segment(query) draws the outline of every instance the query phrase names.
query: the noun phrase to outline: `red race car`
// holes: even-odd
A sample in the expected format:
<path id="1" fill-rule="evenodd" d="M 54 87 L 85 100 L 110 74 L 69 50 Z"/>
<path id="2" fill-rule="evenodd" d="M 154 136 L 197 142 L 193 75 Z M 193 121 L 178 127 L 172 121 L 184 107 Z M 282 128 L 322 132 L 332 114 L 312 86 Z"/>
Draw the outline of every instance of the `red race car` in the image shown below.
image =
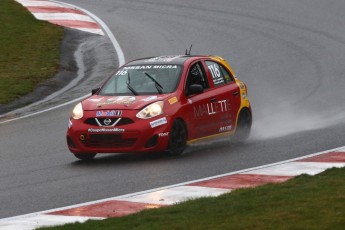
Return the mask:
<path id="1" fill-rule="evenodd" d="M 92 90 L 92 95 L 76 105 L 70 118 L 67 133 L 67 144 L 70 151 L 79 159 L 88 160 L 93 158 L 98 153 L 153 152 L 166 151 L 172 155 L 181 155 L 187 144 L 211 138 L 227 135 L 231 135 L 233 140 L 242 141 L 248 138 L 252 122 L 252 114 L 245 84 L 236 78 L 231 68 L 223 58 L 216 56 L 204 56 L 180 55 L 178 56 L 165 56 L 135 60 L 124 65 L 108 78 L 100 88 Z"/>

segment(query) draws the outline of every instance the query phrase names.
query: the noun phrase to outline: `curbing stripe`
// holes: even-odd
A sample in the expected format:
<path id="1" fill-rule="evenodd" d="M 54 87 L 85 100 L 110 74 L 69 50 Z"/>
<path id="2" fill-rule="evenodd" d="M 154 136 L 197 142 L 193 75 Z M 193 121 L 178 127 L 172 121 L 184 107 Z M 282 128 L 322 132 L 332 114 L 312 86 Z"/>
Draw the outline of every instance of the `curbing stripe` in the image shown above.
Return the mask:
<path id="1" fill-rule="evenodd" d="M 119 217 L 124 216 L 138 212 L 143 210 L 148 209 L 163 207 L 165 205 L 157 205 L 141 203 L 132 202 L 124 201 L 114 200 L 112 201 L 107 201 L 87 206 L 76 208 L 58 211 L 57 212 L 47 213 L 50 215 L 74 216 L 102 217 L 106 218 L 113 217 Z"/>
<path id="2" fill-rule="evenodd" d="M 74 216 L 58 216 L 41 214 L 41 215 L 30 216 L 23 218 L 19 220 L 8 221 L 3 224 L 0 221 L 0 229 L 3 230 L 32 230 L 40 227 L 47 226 L 53 226 L 62 225 L 70 223 L 75 223 L 77 222 L 82 223 L 92 219 L 95 220 L 100 220 L 105 218 L 88 217 Z"/>
<path id="3" fill-rule="evenodd" d="M 36 19 L 41 20 L 47 21 L 53 24 L 80 30 L 100 35 L 105 35 L 101 28 L 95 20 L 86 13 L 82 11 L 77 8 L 70 7 L 57 2 L 53 2 L 46 0 L 15 0 L 21 4 L 28 9 L 28 11 L 32 13 Z"/>
<path id="4" fill-rule="evenodd" d="M 98 24 L 97 24 L 93 22 L 84 21 L 74 20 L 48 20 L 53 24 L 61 25 L 63 26 L 67 26 L 71 28 L 78 28 L 91 29 L 95 29 L 99 28 Z"/>
<path id="5" fill-rule="evenodd" d="M 198 182 L 187 185 L 190 186 L 195 186 L 210 187 L 217 188 L 232 189 L 247 188 L 254 187 L 265 184 L 270 183 L 282 183 L 294 177 L 290 176 L 271 176 L 267 175 L 245 174 L 234 174 L 236 175 L 232 175 L 219 178 L 215 179 Z"/>
<path id="6" fill-rule="evenodd" d="M 57 7 L 37 6 L 39 7 L 27 7 L 28 10 L 32 13 L 71 13 L 84 15 L 86 14 L 78 10 L 74 9 L 66 8 L 61 6 Z"/>
<path id="7" fill-rule="evenodd" d="M 33 15 L 39 20 L 52 21 L 56 21 L 54 20 L 61 21 L 79 21 L 92 22 L 95 24 L 96 24 L 93 19 L 86 15 L 81 14 L 69 13 L 34 13 Z M 69 27 L 67 23 L 65 26 L 65 27 Z"/>
<path id="8" fill-rule="evenodd" d="M 337 152 L 332 152 L 321 155 L 308 158 L 300 160 L 297 161 L 299 162 L 307 162 L 305 161 L 312 162 L 345 162 L 345 155 L 343 151 Z"/>
<path id="9" fill-rule="evenodd" d="M 130 197 L 117 199 L 118 200 L 133 202 L 142 203 L 162 205 L 171 205 L 192 199 L 211 196 L 218 196 L 225 193 L 232 191 L 228 189 L 215 188 L 211 188 L 196 186 L 180 186 L 171 188 L 144 194 Z"/>
<path id="10" fill-rule="evenodd" d="M 60 7 L 60 5 L 56 3 L 48 1 L 41 0 L 43 1 L 37 0 L 16 0 L 17 2 L 21 4 L 25 7 L 38 7 L 42 6 L 49 7 Z"/>

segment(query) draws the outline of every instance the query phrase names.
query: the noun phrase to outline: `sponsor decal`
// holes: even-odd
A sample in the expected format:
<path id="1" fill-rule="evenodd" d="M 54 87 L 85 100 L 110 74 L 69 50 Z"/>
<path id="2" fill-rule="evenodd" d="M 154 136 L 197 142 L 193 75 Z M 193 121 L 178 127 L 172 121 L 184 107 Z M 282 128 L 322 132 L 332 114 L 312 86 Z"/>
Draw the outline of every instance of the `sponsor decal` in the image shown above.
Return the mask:
<path id="1" fill-rule="evenodd" d="M 166 133 L 159 133 L 158 136 L 161 137 L 165 137 L 169 135 L 169 132 L 164 132 Z"/>
<path id="2" fill-rule="evenodd" d="M 118 70 L 120 71 L 117 71 L 115 75 L 120 76 L 127 75 L 127 71 L 122 70 Z"/>
<path id="3" fill-rule="evenodd" d="M 137 99 L 133 96 L 118 96 L 120 97 L 110 98 L 105 102 L 108 102 L 116 104 L 130 104 L 132 103 Z"/>
<path id="4" fill-rule="evenodd" d="M 177 55 L 175 56 L 165 56 L 155 57 L 147 60 L 144 62 L 170 62 L 177 58 L 181 57 L 181 55 Z"/>
<path id="5" fill-rule="evenodd" d="M 201 117 L 205 115 L 213 115 L 221 112 L 225 112 L 230 111 L 230 101 L 228 100 L 221 100 L 223 101 L 218 101 L 210 103 L 200 105 L 196 106 L 193 107 L 194 113 L 194 117 Z"/>
<path id="6" fill-rule="evenodd" d="M 151 128 L 153 128 L 163 125 L 167 123 L 167 121 L 165 117 L 162 118 L 151 122 L 150 121 Z"/>
<path id="7" fill-rule="evenodd" d="M 125 130 L 126 129 L 112 128 L 100 128 L 96 129 L 94 128 L 90 128 L 89 127 L 88 132 L 96 133 L 105 132 L 124 132 Z"/>
<path id="8" fill-rule="evenodd" d="M 220 127 L 219 132 L 221 133 L 222 132 L 231 131 L 232 127 L 233 126 L 230 125 L 226 126 Z"/>
<path id="9" fill-rule="evenodd" d="M 148 102 L 154 100 L 155 100 L 159 97 L 157 96 L 150 96 L 144 99 L 141 100 L 144 101 Z"/>
<path id="10" fill-rule="evenodd" d="M 129 70 L 135 70 L 148 69 L 152 69 L 153 66 L 151 65 L 143 65 L 141 66 L 126 66 L 122 69 Z"/>
<path id="11" fill-rule="evenodd" d="M 99 102 L 103 100 L 105 98 L 103 97 L 101 98 L 96 98 L 90 99 L 90 101 L 95 102 Z"/>
<path id="12" fill-rule="evenodd" d="M 119 71 L 114 75 L 125 75 L 127 74 L 127 70 L 139 70 L 156 69 L 176 69 L 178 68 L 177 65 L 142 65 L 140 66 L 127 66 L 122 68 L 125 70 L 121 70 Z"/>
<path id="13" fill-rule="evenodd" d="M 178 101 L 177 97 L 172 97 L 174 98 L 171 98 L 168 100 L 171 105 L 177 102 Z"/>
<path id="14" fill-rule="evenodd" d="M 155 65 L 154 64 L 153 69 L 177 69 L 178 68 L 177 65 Z"/>
<path id="15" fill-rule="evenodd" d="M 104 105 L 121 104 L 130 105 L 128 104 L 133 104 L 136 100 L 137 99 L 133 96 L 117 96 L 119 97 L 110 98 L 105 101 L 105 102 L 97 104 L 97 107 L 100 107 Z"/>
<path id="16" fill-rule="evenodd" d="M 107 111 L 97 111 L 96 113 L 96 117 L 109 116 L 122 116 L 122 110 L 109 110 Z"/>

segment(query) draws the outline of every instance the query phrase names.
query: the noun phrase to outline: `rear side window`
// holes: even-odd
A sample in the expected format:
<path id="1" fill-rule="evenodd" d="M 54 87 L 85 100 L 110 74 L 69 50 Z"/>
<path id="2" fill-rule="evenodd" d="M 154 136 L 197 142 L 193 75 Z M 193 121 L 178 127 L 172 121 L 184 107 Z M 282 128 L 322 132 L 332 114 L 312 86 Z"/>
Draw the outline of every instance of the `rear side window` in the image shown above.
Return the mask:
<path id="1" fill-rule="evenodd" d="M 226 69 L 226 68 L 219 64 L 215 62 L 211 61 L 206 61 L 206 64 L 211 74 L 213 82 L 215 86 L 220 86 L 234 81 L 231 75 Z"/>

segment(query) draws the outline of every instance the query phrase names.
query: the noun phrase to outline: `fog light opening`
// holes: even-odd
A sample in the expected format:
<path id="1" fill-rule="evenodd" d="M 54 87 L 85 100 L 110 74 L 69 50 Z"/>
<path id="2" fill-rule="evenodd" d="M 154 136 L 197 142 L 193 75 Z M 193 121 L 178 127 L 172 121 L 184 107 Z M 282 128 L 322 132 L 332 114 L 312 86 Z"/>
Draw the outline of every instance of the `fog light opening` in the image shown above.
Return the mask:
<path id="1" fill-rule="evenodd" d="M 157 145 L 158 141 L 158 135 L 155 135 L 152 137 L 146 142 L 145 147 L 145 148 L 149 148 L 154 146 Z"/>
<path id="2" fill-rule="evenodd" d="M 67 143 L 69 147 L 73 148 L 77 147 L 76 146 L 70 137 L 67 136 Z"/>

